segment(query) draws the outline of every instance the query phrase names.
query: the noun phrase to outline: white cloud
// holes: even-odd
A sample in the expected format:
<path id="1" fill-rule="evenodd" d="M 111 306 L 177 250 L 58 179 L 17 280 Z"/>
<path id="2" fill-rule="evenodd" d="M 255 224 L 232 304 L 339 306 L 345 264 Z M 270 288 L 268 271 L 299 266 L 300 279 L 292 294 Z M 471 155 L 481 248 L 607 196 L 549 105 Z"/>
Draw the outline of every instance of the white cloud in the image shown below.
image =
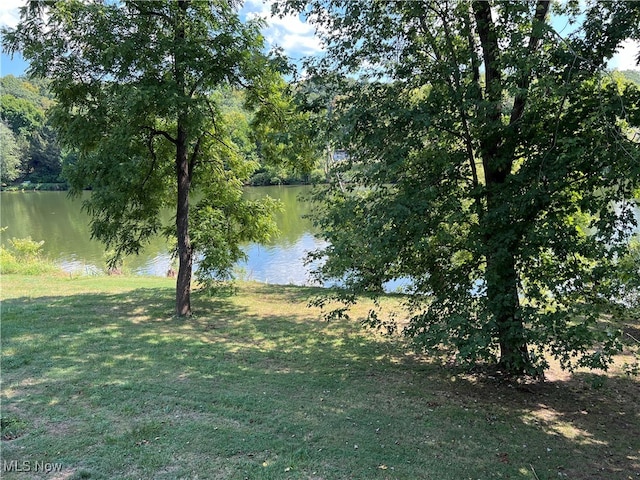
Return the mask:
<path id="1" fill-rule="evenodd" d="M 20 19 L 19 12 L 19 8 L 25 5 L 24 0 L 3 0 L 0 3 L 0 26 L 13 28 L 17 25 Z"/>
<path id="2" fill-rule="evenodd" d="M 321 40 L 316 36 L 314 27 L 297 15 L 287 15 L 282 18 L 271 15 L 271 7 L 275 0 L 246 0 L 240 13 L 248 18 L 262 17 L 268 25 L 262 31 L 269 47 L 277 45 L 283 49 L 286 55 L 294 60 L 298 60 L 305 56 L 316 54 L 322 51 Z M 15 27 L 20 19 L 19 8 L 25 5 L 25 0 L 0 0 L 0 26 Z M 8 67 L 9 59 L 3 57 L 4 66 Z"/>
<path id="3" fill-rule="evenodd" d="M 322 51 L 322 47 L 320 39 L 315 34 L 315 27 L 306 22 L 298 15 L 287 15 L 281 18 L 271 14 L 271 7 L 275 0 L 247 0 L 242 10 L 248 18 L 262 17 L 266 21 L 267 27 L 263 29 L 263 34 L 267 42 L 271 46 L 278 46 L 282 47 L 287 55 L 293 58 L 299 58 L 303 56 L 315 54 Z"/>
<path id="4" fill-rule="evenodd" d="M 616 68 L 619 70 L 640 70 L 640 66 L 636 64 L 636 59 L 640 51 L 640 41 L 628 40 L 622 43 L 621 47 L 611 60 L 609 64 L 611 68 Z"/>
<path id="5" fill-rule="evenodd" d="M 298 15 L 287 15 L 282 18 L 271 15 L 271 7 L 275 0 L 246 0 L 241 12 L 248 18 L 262 17 L 267 22 L 267 26 L 262 30 L 269 46 L 279 46 L 283 48 L 286 54 L 294 59 L 299 59 L 304 56 L 317 54 L 323 51 L 322 43 L 316 34 L 314 26 L 306 22 Z M 609 67 L 624 70 L 632 69 L 636 71 L 640 69 L 635 60 L 640 50 L 640 41 L 624 41 L 618 52 L 609 63 Z M 25 4 L 25 0 L 1 0 L 0 5 L 0 26 L 15 27 L 19 21 L 19 8 Z"/>

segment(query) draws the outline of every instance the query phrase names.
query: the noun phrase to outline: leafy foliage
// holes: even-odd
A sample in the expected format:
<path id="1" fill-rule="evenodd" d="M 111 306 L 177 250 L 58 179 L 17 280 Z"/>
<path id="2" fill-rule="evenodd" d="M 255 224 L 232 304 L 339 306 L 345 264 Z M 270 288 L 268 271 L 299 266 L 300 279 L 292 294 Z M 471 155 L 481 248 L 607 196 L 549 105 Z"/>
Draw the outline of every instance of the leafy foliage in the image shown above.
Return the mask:
<path id="1" fill-rule="evenodd" d="M 637 309 L 640 308 L 640 236 L 637 235 L 630 240 L 628 253 L 619 261 L 620 280 L 623 286 L 624 296 L 622 297 L 628 305 Z"/>
<path id="2" fill-rule="evenodd" d="M 21 98 L 17 98 L 11 95 L 3 95 L 1 100 L 2 110 L 2 118 L 16 134 L 23 134 L 33 130 L 42 124 L 44 117 L 43 112 L 36 107 L 33 103 Z"/>
<path id="3" fill-rule="evenodd" d="M 9 243 L 16 253 L 18 259 L 28 261 L 37 258 L 41 253 L 42 247 L 45 241 L 34 241 L 29 237 L 21 239 L 15 238 L 10 239 Z"/>
<path id="4" fill-rule="evenodd" d="M 626 79 L 630 81 L 640 85 L 640 71 L 636 70 L 625 70 L 620 72 Z"/>
<path id="5" fill-rule="evenodd" d="M 640 149 L 633 129 L 640 125 L 640 96 L 636 85 L 616 81 L 603 73 L 603 68 L 622 40 L 639 35 L 640 9 L 632 3 L 567 4 L 551 10 L 550 2 L 429 2 L 299 1 L 279 1 L 278 12 L 303 12 L 319 24 L 329 51 L 313 65 L 316 75 L 357 76 L 359 82 L 345 82 L 336 107 L 340 114 L 339 143 L 347 146 L 349 158 L 335 166 L 334 183 L 315 194 L 319 214 L 315 220 L 331 245 L 314 255 L 328 260 L 317 272 L 320 280 L 339 282 L 347 289 L 336 293 L 349 304 L 358 292 L 378 296 L 388 282 L 401 280 L 407 284 L 409 321 L 404 331 L 422 349 L 447 353 L 463 363 L 498 361 L 504 372 L 539 374 L 547 365 L 543 355 L 550 353 L 568 369 L 583 366 L 606 369 L 613 355 L 621 349 L 620 332 L 613 323 L 603 326 L 600 315 L 613 312 L 624 288 L 615 272 L 621 258 L 625 258 L 629 238 L 635 226 L 633 193 L 640 185 Z M 575 27 L 575 32 L 563 38 L 553 29 L 550 15 L 563 14 Z"/>
<path id="6" fill-rule="evenodd" d="M 59 145 L 55 131 L 49 123 L 45 123 L 37 130 L 32 133 L 29 140 L 29 146 L 27 152 L 27 157 L 23 164 L 23 169 L 31 181 L 46 182 L 53 182 L 60 181 L 63 165 L 66 159 L 72 158 L 70 154 L 65 155 Z"/>
<path id="7" fill-rule="evenodd" d="M 28 237 L 26 238 L 11 238 L 8 242 L 8 247 L 0 246 L 0 273 L 5 274 L 21 274 L 32 275 L 49 274 L 59 272 L 60 268 L 42 256 L 42 248 L 45 241 L 35 241 Z M 0 233 L 5 231 L 7 227 L 0 229 Z"/>
<path id="8" fill-rule="evenodd" d="M 0 182 L 12 181 L 20 176 L 20 163 L 21 165 L 20 151 L 17 138 L 11 129 L 2 120 L 0 123 Z"/>
<path id="9" fill-rule="evenodd" d="M 59 182 L 63 164 L 68 154 L 62 151 L 57 140 L 57 135 L 47 120 L 47 112 L 52 103 L 47 82 L 35 79 L 29 80 L 9 75 L 0 79 L 2 94 L 0 105 L 0 119 L 11 131 L 3 133 L 6 143 L 6 148 L 3 147 L 3 156 L 6 168 L 2 172 L 2 182 L 24 181 L 37 182 Z"/>

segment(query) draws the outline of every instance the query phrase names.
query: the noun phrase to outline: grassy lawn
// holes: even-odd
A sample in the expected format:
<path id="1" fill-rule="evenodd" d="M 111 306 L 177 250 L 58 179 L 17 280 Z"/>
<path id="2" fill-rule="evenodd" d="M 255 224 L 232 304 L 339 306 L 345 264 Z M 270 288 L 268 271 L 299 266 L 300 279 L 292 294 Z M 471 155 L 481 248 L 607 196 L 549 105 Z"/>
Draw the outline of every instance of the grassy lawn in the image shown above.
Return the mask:
<path id="1" fill-rule="evenodd" d="M 194 294 L 195 318 L 184 320 L 173 318 L 174 281 L 158 278 L 65 278 L 6 275 L 2 277 L 2 479 L 446 479 L 640 479 L 640 383 L 621 375 L 565 374 L 551 372 L 547 383 L 517 387 L 444 368 L 407 352 L 400 340 L 379 337 L 353 323 L 326 323 L 306 305 L 314 290 L 242 283 L 236 296 L 210 298 Z"/>

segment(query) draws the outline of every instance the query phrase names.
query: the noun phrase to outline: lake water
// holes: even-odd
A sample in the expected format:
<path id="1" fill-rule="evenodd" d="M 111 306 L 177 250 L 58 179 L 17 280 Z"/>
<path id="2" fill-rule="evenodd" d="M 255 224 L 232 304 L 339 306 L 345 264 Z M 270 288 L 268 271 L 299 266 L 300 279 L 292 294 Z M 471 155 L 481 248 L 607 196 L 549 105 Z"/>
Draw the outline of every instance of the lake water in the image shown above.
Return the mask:
<path id="1" fill-rule="evenodd" d="M 80 273 L 96 273 L 104 270 L 106 263 L 104 247 L 101 243 L 90 239 L 89 226 L 90 217 L 81 209 L 81 200 L 70 200 L 64 192 L 1 192 L 0 197 L 0 226 L 9 228 L 2 234 L 1 241 L 4 246 L 11 237 L 22 238 L 29 236 L 34 240 L 44 240 L 43 250 L 45 255 L 61 265 L 65 271 Z M 304 216 L 309 213 L 310 206 L 298 198 L 309 191 L 309 187 L 283 187 L 254 187 L 246 189 L 245 194 L 250 200 L 268 195 L 280 200 L 284 208 L 275 218 L 282 234 L 267 245 L 247 244 L 243 247 L 248 256 L 248 260 L 238 265 L 238 278 L 276 284 L 311 285 L 310 267 L 303 264 L 308 252 L 327 244 L 315 237 L 312 225 Z M 172 263 L 167 243 L 162 237 L 153 238 L 140 256 L 125 258 L 125 268 L 137 274 L 165 276 Z M 407 280 L 400 279 L 384 285 L 388 291 L 395 291 L 407 285 Z M 166 224 L 171 221 L 171 213 L 167 212 L 164 219 Z M 635 212 L 640 221 L 640 208 Z"/>
<path id="2" fill-rule="evenodd" d="M 64 192 L 2 192 L 0 196 L 0 225 L 8 228 L 2 235 L 2 245 L 6 244 L 11 237 L 22 238 L 29 236 L 36 241 L 44 240 L 43 251 L 45 255 L 61 265 L 66 272 L 89 273 L 101 271 L 105 268 L 105 248 L 100 242 L 90 239 L 89 224 L 90 218 L 81 208 L 81 200 L 70 200 Z M 304 216 L 309 213 L 309 205 L 299 199 L 300 195 L 308 192 L 310 187 L 255 187 L 246 189 L 246 197 L 254 199 L 268 195 L 281 201 L 284 208 L 275 218 L 282 234 L 266 245 L 248 244 L 243 247 L 249 259 L 238 266 L 239 278 L 277 284 L 310 285 L 309 268 L 303 264 L 307 252 L 323 246 L 323 242 L 314 236 L 312 225 Z M 164 276 L 171 265 L 171 259 L 167 243 L 161 236 L 152 240 L 140 255 L 125 258 L 125 268 L 137 274 Z M 165 222 L 171 222 L 171 213 L 167 212 Z"/>

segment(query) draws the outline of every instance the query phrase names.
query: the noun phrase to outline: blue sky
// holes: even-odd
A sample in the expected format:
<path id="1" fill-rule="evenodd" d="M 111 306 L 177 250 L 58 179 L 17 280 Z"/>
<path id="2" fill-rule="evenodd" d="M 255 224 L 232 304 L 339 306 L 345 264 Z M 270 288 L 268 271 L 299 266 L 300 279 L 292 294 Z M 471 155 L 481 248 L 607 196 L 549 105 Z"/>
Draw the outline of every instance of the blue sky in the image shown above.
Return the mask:
<path id="1" fill-rule="evenodd" d="M 266 18 L 269 24 L 263 31 L 265 38 L 270 46 L 277 45 L 283 48 L 286 53 L 292 60 L 296 61 L 306 56 L 322 51 L 320 40 L 315 35 L 315 28 L 301 20 L 299 16 L 289 16 L 282 18 L 272 17 L 270 13 L 273 0 L 246 0 L 240 14 L 248 17 L 259 16 Z M 13 27 L 19 22 L 19 8 L 24 4 L 25 0 L 0 0 L 0 25 Z M 0 76 L 12 74 L 17 76 L 23 74 L 28 65 L 18 54 L 12 59 L 3 52 L 0 59 Z"/>
<path id="2" fill-rule="evenodd" d="M 314 27 L 306 23 L 298 16 L 288 16 L 283 18 L 273 17 L 270 14 L 271 5 L 275 0 L 246 0 L 240 14 L 250 17 L 258 15 L 267 19 L 269 25 L 264 29 L 263 33 L 269 45 L 279 45 L 292 60 L 297 61 L 306 56 L 315 54 L 322 51 L 321 43 L 315 35 Z M 640 49 L 640 42 L 627 42 L 610 63 L 610 67 L 622 70 L 629 69 L 640 69 L 634 62 L 634 57 Z M 19 19 L 19 7 L 23 5 L 25 0 L 0 0 L 0 25 L 14 27 Z M 17 76 L 23 74 L 27 65 L 19 54 L 12 59 L 3 52 L 0 59 L 0 76 L 12 74 Z"/>

